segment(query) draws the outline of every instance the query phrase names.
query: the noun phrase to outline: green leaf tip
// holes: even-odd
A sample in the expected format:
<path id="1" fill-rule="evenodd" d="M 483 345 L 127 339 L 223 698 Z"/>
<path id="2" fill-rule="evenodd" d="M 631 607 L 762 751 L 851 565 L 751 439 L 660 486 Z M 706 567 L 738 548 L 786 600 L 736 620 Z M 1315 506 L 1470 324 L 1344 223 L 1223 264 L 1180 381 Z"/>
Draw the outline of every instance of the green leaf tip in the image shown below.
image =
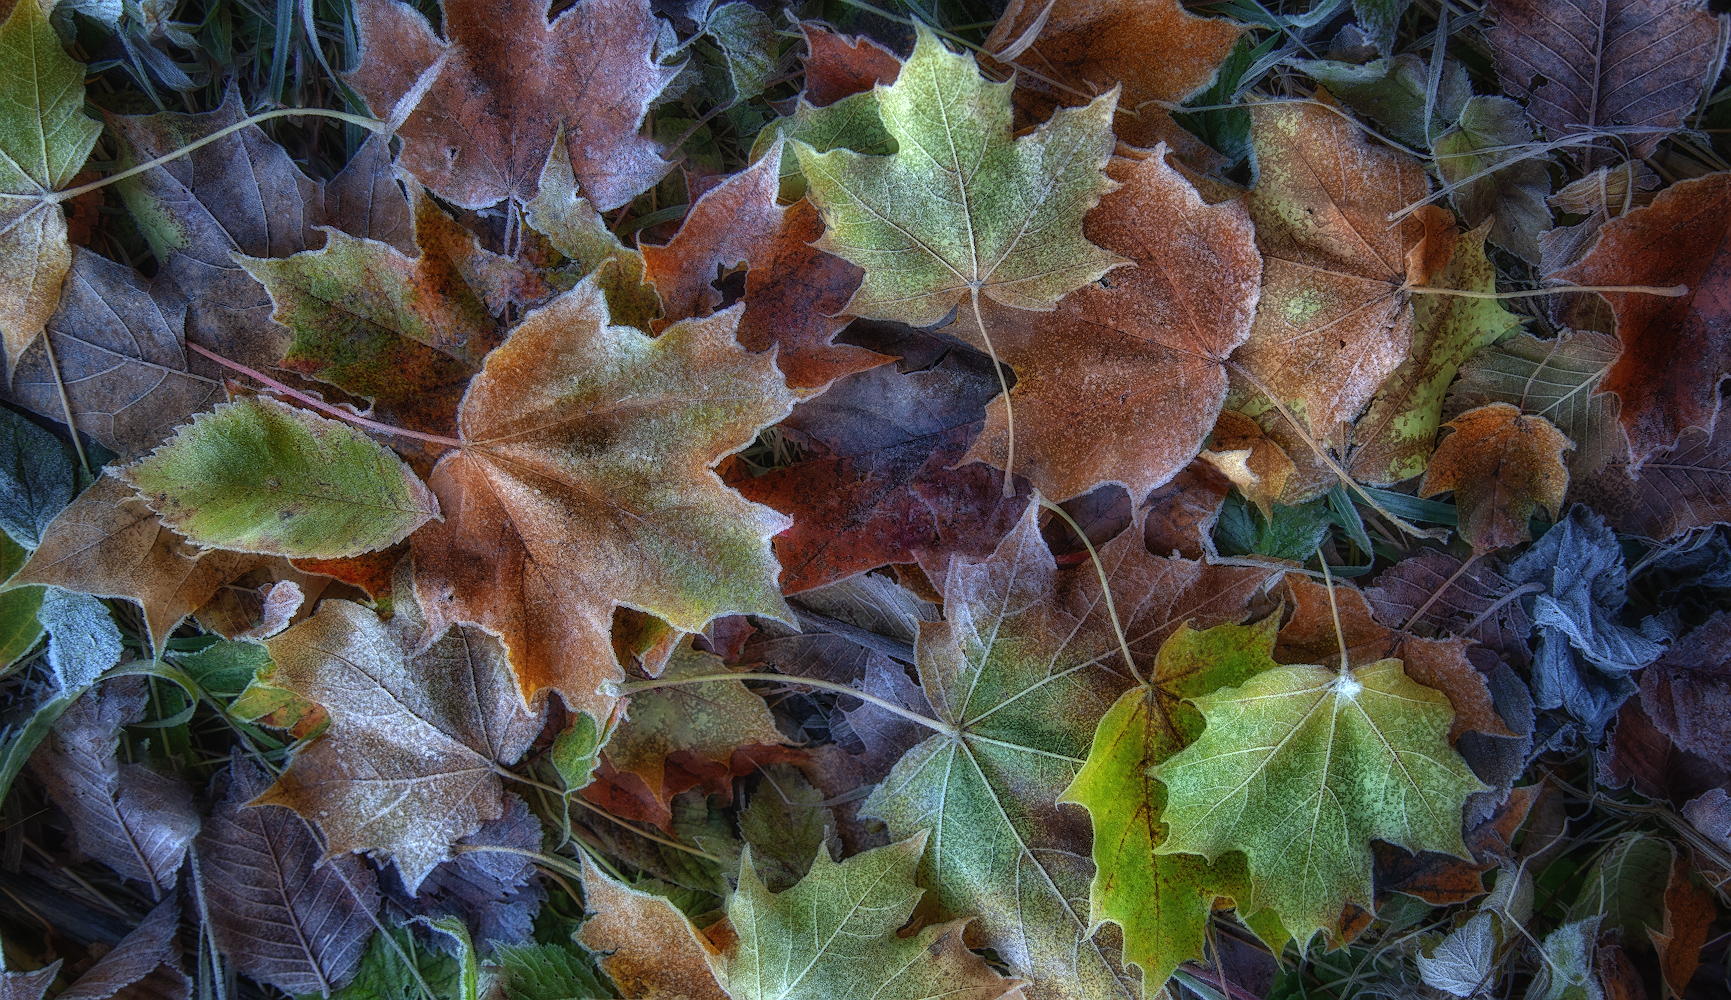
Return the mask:
<path id="1" fill-rule="evenodd" d="M 397 543 L 440 512 L 435 496 L 395 454 L 350 426 L 267 398 L 238 399 L 198 416 L 152 454 L 116 473 L 139 491 L 139 497 L 173 529 L 205 547 L 300 558 L 339 558 L 384 548 Z"/>

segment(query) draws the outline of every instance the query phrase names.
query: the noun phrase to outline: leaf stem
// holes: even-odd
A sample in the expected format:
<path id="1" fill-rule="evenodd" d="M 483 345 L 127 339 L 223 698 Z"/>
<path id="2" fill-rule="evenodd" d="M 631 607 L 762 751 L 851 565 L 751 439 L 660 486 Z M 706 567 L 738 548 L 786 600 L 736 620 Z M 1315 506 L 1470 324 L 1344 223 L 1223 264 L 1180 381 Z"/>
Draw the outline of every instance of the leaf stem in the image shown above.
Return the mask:
<path id="1" fill-rule="evenodd" d="M 45 329 L 41 334 L 41 340 L 45 349 L 63 411 L 65 421 L 82 469 L 87 477 L 92 477 L 92 471 L 81 442 L 64 382 L 52 343 L 52 334 Z"/>
<path id="2" fill-rule="evenodd" d="M 382 134 L 387 134 L 391 131 L 389 123 L 368 117 L 319 108 L 284 108 L 253 115 L 192 142 L 172 152 L 80 186 L 44 195 L 41 200 L 53 203 L 64 202 L 116 182 L 151 170 L 253 125 L 276 118 L 296 116 L 326 117 L 357 125 Z"/>
<path id="3" fill-rule="evenodd" d="M 350 423 L 383 433 L 421 440 L 460 450 L 466 445 L 459 440 L 396 427 L 371 420 L 333 406 L 290 387 L 255 370 L 225 358 L 189 340 L 185 343 L 187 348 L 220 365 L 254 378 L 274 390 L 327 414 Z"/>
<path id="4" fill-rule="evenodd" d="M 628 697 L 634 694 L 658 688 L 730 681 L 766 681 L 813 687 L 846 695 L 871 704 L 914 723 L 944 734 L 954 736 L 958 731 L 953 725 L 933 719 L 847 685 L 813 678 L 773 673 L 740 672 L 666 677 L 616 685 L 614 692 L 617 696 Z"/>
<path id="5" fill-rule="evenodd" d="M 594 805 L 579 796 L 573 795 L 567 800 L 593 812 L 635 834 L 640 837 L 719 864 L 724 864 L 722 859 L 713 855 L 652 833 L 640 829 L 605 810 Z"/>
<path id="6" fill-rule="evenodd" d="M 1319 545 L 1316 554 L 1321 566 L 1329 599 L 1331 614 L 1340 650 L 1341 667 L 1339 672 L 1349 676 L 1351 672 L 1348 650 L 1340 620 L 1331 574 L 1326 560 Z"/>
<path id="7" fill-rule="evenodd" d="M 1672 286 L 1622 285 L 1589 286 L 1573 285 L 1561 285 L 1539 289 L 1504 292 L 1487 292 L 1426 286 L 1405 286 L 1400 290 L 1413 294 L 1429 294 L 1491 300 L 1504 300 L 1574 293 L 1633 293 L 1675 298 L 1688 295 L 1689 286 L 1680 284 Z"/>
<path id="8" fill-rule="evenodd" d="M 1107 574 L 1092 542 L 1068 511 L 1043 496 L 1036 495 L 1036 500 L 1041 506 L 1058 514 L 1083 542 L 1099 577 L 1105 602 L 1124 661 L 1138 685 L 1147 685 L 1132 656 L 1115 606 Z"/>
<path id="9" fill-rule="evenodd" d="M 1444 582 L 1407 620 L 1399 630 L 1406 633 L 1430 609 L 1445 591 L 1459 579 L 1479 556 L 1479 552 L 1475 550 L 1471 556 L 1463 562 Z"/>
<path id="10" fill-rule="evenodd" d="M 1016 492 L 1013 482 L 1015 459 L 1015 441 L 1013 407 L 1003 363 L 999 360 L 983 319 L 977 287 L 970 287 L 971 303 L 980 334 L 990 356 L 1001 387 L 1005 407 L 1007 447 L 1002 494 L 1005 499 L 1015 496 Z"/>

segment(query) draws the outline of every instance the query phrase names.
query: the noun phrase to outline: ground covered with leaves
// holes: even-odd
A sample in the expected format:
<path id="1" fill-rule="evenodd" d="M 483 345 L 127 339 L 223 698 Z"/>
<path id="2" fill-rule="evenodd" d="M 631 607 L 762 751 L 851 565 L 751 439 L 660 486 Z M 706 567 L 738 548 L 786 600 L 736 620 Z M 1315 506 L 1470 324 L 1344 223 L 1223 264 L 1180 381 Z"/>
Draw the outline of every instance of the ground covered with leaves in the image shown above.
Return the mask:
<path id="1" fill-rule="evenodd" d="M 332 997 L 344 1000 L 981 1000 L 1727 997 L 1731 984 L 1731 422 L 1718 423 L 1731 360 L 1731 16 L 1705 0 L 891 0 L 415 0 L 0 0 L 0 1000 Z"/>

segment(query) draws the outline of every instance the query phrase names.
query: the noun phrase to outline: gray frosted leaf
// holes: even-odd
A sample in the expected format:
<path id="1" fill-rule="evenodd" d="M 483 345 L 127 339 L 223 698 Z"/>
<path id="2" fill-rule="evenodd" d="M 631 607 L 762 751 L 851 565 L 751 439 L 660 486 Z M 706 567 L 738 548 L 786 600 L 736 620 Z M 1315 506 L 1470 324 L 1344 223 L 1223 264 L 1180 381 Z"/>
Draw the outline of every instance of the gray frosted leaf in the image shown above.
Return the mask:
<path id="1" fill-rule="evenodd" d="M 178 940 L 180 914 L 179 903 L 171 897 L 159 905 L 134 929 L 72 985 L 56 1000 L 184 1000 L 190 996 L 192 983 L 181 969 L 181 951 Z"/>
<path id="2" fill-rule="evenodd" d="M 75 463 L 69 449 L 52 434 L 12 411 L 0 409 L 0 526 L 17 544 L 34 551 L 46 527 L 73 496 Z"/>
<path id="3" fill-rule="evenodd" d="M 107 607 L 95 597 L 49 586 L 44 591 L 41 604 L 36 613 L 37 620 L 50 636 L 46 660 L 62 692 L 75 693 L 89 686 L 105 671 L 117 664 L 124 648 L 121 634 Z"/>
<path id="4" fill-rule="evenodd" d="M 1539 630 L 1539 640 L 1532 667 L 1532 692 L 1534 703 L 1539 708 L 1554 709 L 1561 708 L 1584 725 L 1590 737 L 1596 740 L 1624 702 L 1637 691 L 1636 684 L 1627 673 L 1608 673 L 1586 666 L 1565 632 L 1542 626 Z"/>
<path id="5" fill-rule="evenodd" d="M 46 967 L 33 972 L 20 972 L 14 973 L 0 972 L 0 1000 L 42 1000 L 58 974 L 63 961 L 58 959 Z"/>
<path id="6" fill-rule="evenodd" d="M 257 764 L 239 757 L 230 764 L 231 786 L 197 839 L 197 851 L 213 934 L 219 949 L 238 970 L 249 977 L 292 994 L 328 994 L 353 978 L 373 930 L 379 898 L 373 871 L 352 855 L 339 855 L 319 864 L 325 850 L 304 820 L 283 807 L 245 805 L 270 785 L 270 778 Z"/>
<path id="7" fill-rule="evenodd" d="M 1516 582 L 1544 584 L 1546 591 L 1533 599 L 1533 619 L 1550 642 L 1563 635 L 1588 663 L 1606 673 L 1628 673 L 1653 663 L 1664 651 L 1662 640 L 1669 638 L 1660 622 L 1650 620 L 1639 630 L 1623 625 L 1617 618 L 1626 602 L 1626 568 L 1617 536 L 1593 510 L 1577 503 L 1564 518 L 1509 567 L 1510 578 Z"/>
<path id="8" fill-rule="evenodd" d="M 1492 913 L 1480 912 L 1449 934 L 1430 957 L 1419 955 L 1417 961 L 1421 977 L 1425 984 L 1456 997 L 1472 997 L 1486 991 L 1493 980 L 1495 944 L 1495 931 Z"/>
<path id="9" fill-rule="evenodd" d="M 124 677 L 104 682 L 68 707 L 30 760 L 30 768 L 45 785 L 50 798 L 69 817 L 78 849 L 124 876 L 147 885 L 158 899 L 171 890 L 177 873 L 200 823 L 187 787 L 179 781 L 138 764 L 122 764 L 115 758 L 122 727 L 140 718 L 149 693 L 142 677 Z"/>
<path id="10" fill-rule="evenodd" d="M 466 851 L 432 869 L 414 899 L 414 908 L 428 917 L 456 916 L 464 921 L 476 942 L 522 943 L 529 939 L 535 915 L 546 897 L 533 862 L 519 853 Z M 460 840 L 459 845 L 509 848 L 518 851 L 540 852 L 543 838 L 541 823 L 520 797 L 506 792 L 503 817 L 484 823 L 478 832 Z"/>

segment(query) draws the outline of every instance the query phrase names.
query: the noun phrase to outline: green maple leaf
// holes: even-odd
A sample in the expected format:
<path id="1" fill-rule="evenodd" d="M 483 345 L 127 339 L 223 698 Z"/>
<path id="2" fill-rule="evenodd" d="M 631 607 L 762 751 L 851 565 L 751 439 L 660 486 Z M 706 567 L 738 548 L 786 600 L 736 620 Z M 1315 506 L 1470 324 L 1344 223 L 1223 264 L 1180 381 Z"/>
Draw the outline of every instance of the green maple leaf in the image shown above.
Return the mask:
<path id="1" fill-rule="evenodd" d="M 728 899 L 728 916 L 739 938 L 735 946 L 711 962 L 720 984 L 734 1000 L 939 1000 L 995 1000 L 1022 985 L 991 970 L 961 942 L 964 920 L 927 927 L 906 938 L 897 934 L 924 893 L 913 880 L 927 838 L 923 834 L 837 862 L 820 845 L 808 876 L 783 893 L 773 894 L 754 872 L 748 847 L 741 864 L 738 892 Z"/>
<path id="2" fill-rule="evenodd" d="M 984 80 L 972 56 L 951 54 L 932 32 L 920 26 L 915 49 L 893 85 L 875 90 L 883 125 L 898 146 L 893 156 L 869 156 L 840 147 L 821 154 L 801 141 L 793 144 L 812 198 L 824 214 L 827 229 L 817 245 L 865 269 L 864 281 L 846 308 L 847 314 L 924 326 L 937 323 L 965 297 L 983 295 L 1014 308 L 1049 310 L 1066 294 L 1127 261 L 1088 242 L 1082 231 L 1082 218 L 1114 184 L 1101 173 L 1114 146 L 1111 126 L 1117 100 L 1116 88 L 1079 109 L 1063 109 L 1028 136 L 1012 140 L 1011 84 Z"/>
<path id="3" fill-rule="evenodd" d="M 1471 859 L 1460 832 L 1466 796 L 1485 789 L 1446 740 L 1454 713 L 1445 695 L 1408 679 L 1399 660 L 1384 659 L 1345 673 L 1312 664 L 1262 671 L 1242 685 L 1192 699 L 1208 723 L 1200 739 L 1150 772 L 1168 787 L 1168 839 L 1155 850 L 1161 854 L 1196 853 L 1215 860 L 1225 851 L 1241 851 L 1248 857 L 1251 911 L 1270 906 L 1300 942 L 1308 942 L 1318 930 L 1336 937 L 1346 902 L 1372 911 L 1372 837 L 1415 852 L 1429 850 Z"/>
<path id="4" fill-rule="evenodd" d="M 1092 926 L 1110 920 L 1124 929 L 1124 960 L 1143 969 L 1145 991 L 1153 992 L 1185 960 L 1204 958 L 1204 931 L 1218 897 L 1249 898 L 1249 885 L 1243 855 L 1228 852 L 1212 864 L 1192 854 L 1154 854 L 1166 836 L 1162 821 L 1167 789 L 1148 775 L 1149 768 L 1163 762 L 1195 740 L 1203 732 L 1203 717 L 1186 701 L 1277 667 L 1272 657 L 1280 617 L 1274 614 L 1251 626 L 1224 624 L 1201 632 L 1184 625 L 1158 651 L 1149 682 L 1126 691 L 1100 721 L 1088 760 L 1058 801 L 1080 804 L 1090 811 L 1094 828 L 1093 855 L 1097 868 L 1090 894 Z"/>
<path id="5" fill-rule="evenodd" d="M 1133 687 L 1093 564 L 1060 571 L 1040 535 L 1037 504 L 985 561 L 952 560 L 946 578 L 944 621 L 921 623 L 915 653 L 924 694 L 936 713 L 938 733 L 906 753 L 863 806 L 863 814 L 883 819 L 895 839 L 929 830 L 932 839 L 922 866 L 922 884 L 934 889 L 946 912 L 977 915 L 980 936 L 1016 972 L 1033 980 L 1026 993 L 1030 1000 L 1132 997 L 1139 992 L 1132 976 L 1119 970 L 1115 953 L 1091 934 L 1091 921 L 1073 902 L 1087 898 L 1091 878 L 1088 825 L 1082 811 L 1055 804 L 1088 758 L 1096 724 L 1123 692 Z M 1250 597 L 1269 578 L 1266 570 L 1212 566 L 1148 554 L 1140 521 L 1098 550 L 1132 656 L 1151 661 L 1160 644 L 1186 621 L 1209 625 L 1242 619 Z"/>

